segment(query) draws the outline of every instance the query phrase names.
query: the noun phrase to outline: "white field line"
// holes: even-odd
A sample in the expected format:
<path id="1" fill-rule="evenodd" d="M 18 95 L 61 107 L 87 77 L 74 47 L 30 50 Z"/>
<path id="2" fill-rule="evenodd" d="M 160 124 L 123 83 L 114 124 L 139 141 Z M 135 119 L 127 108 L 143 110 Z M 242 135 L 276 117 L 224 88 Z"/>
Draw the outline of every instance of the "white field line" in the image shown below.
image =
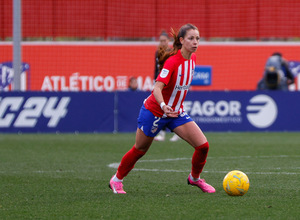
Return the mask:
<path id="1" fill-rule="evenodd" d="M 73 170 L 66 170 L 60 171 L 62 170 L 48 171 L 39 170 L 35 171 L 31 171 L 34 173 L 75 173 L 75 171 Z"/>
<path id="2" fill-rule="evenodd" d="M 183 173 L 188 173 L 191 171 L 189 170 L 172 170 L 164 169 L 166 170 L 160 169 L 137 169 L 135 168 L 132 170 L 136 171 L 140 171 L 157 172 L 166 172 Z M 300 175 L 300 173 L 288 172 L 247 172 L 247 174 L 254 174 L 271 175 Z M 229 172 L 227 171 L 203 171 L 203 173 L 221 173 L 225 174 Z"/>
<path id="3" fill-rule="evenodd" d="M 261 158 L 281 158 L 296 157 L 300 157 L 300 155 L 276 155 L 272 156 L 235 156 L 227 157 L 229 156 L 219 157 L 207 157 L 207 159 L 233 159 L 250 158 L 256 158 L 254 159 Z M 191 160 L 191 158 L 169 158 L 165 159 L 161 159 L 145 160 L 140 160 L 137 162 L 163 162 L 172 161 L 187 160 Z"/>
<path id="4" fill-rule="evenodd" d="M 208 159 L 225 159 L 256 158 L 287 158 L 300 157 L 300 155 L 276 155 L 272 156 L 247 156 L 225 157 L 208 157 Z M 160 172 L 173 172 L 178 173 L 182 172 L 187 173 L 185 172 L 190 172 L 190 170 L 184 170 L 162 169 L 155 169 L 137 168 L 132 169 L 135 171 Z M 182 160 L 191 160 L 191 158 L 166 158 L 168 159 L 163 159 L 143 160 L 139 160 L 138 163 L 159 162 L 181 161 Z M 273 175 L 300 175 L 300 173 L 294 172 L 247 172 L 247 174 L 252 174 Z M 49 171 L 43 170 L 38 170 L 34 171 L 29 171 L 29 173 L 38 173 L 42 174 L 49 173 L 74 173 L 77 171 L 71 170 L 53 170 L 55 171 L 47 170 Z M 204 173 L 224 173 L 225 175 L 229 171 L 212 170 L 205 170 Z M 118 161 L 117 163 L 113 163 L 106 165 L 110 168 L 117 169 L 120 163 Z M 0 169 L 0 174 L 15 173 L 23 173 L 23 171 L 1 171 Z M 264 170 L 280 170 L 283 168 L 279 167 L 275 167 L 271 168 L 267 168 Z M 300 167 L 291 167 L 288 169 L 293 170 L 300 170 Z"/>
<path id="5" fill-rule="evenodd" d="M 228 157 L 208 157 L 208 159 L 218 159 L 222 158 L 227 159 L 250 158 L 279 158 L 296 157 L 300 157 L 300 155 L 295 155 L 291 156 L 285 155 L 279 155 L 275 156 L 248 156 Z M 137 168 L 132 169 L 135 171 L 161 172 L 173 172 L 177 173 L 182 172 L 187 173 L 185 172 L 190 172 L 190 170 L 183 170 L 163 169 L 155 169 Z M 191 160 L 191 158 L 169 158 L 165 159 L 145 160 L 141 160 L 137 162 L 139 163 L 152 162 L 167 162 L 174 161 L 187 160 Z M 272 175 L 300 175 L 300 173 L 292 172 L 247 172 L 247 174 L 253 174 Z M 202 172 L 207 173 L 223 173 L 225 174 L 229 172 L 227 171 L 219 171 L 215 170 L 207 171 L 207 170 Z M 117 169 L 120 163 L 112 163 L 107 165 L 109 167 L 115 169 Z M 276 168 L 272 168 L 272 170 L 280 170 L 283 168 L 277 167 Z M 291 169 L 300 169 L 299 167 L 294 167 Z"/>
<path id="6" fill-rule="evenodd" d="M 0 171 L 0 174 L 9 174 L 7 173 L 13 174 L 28 173 L 42 173 L 40 174 L 47 173 L 75 173 L 75 171 L 73 170 L 62 170 L 64 171 L 58 170 L 47 170 L 49 171 L 43 170 L 38 170 L 34 171 L 30 171 L 26 172 L 22 171 Z"/>

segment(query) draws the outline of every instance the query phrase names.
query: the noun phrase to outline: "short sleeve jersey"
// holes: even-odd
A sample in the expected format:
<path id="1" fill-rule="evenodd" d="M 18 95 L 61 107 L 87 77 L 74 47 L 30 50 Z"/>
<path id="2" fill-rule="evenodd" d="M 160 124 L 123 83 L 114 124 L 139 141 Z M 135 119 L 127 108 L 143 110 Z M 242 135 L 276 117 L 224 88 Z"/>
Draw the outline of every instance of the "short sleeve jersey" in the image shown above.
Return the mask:
<path id="1" fill-rule="evenodd" d="M 183 112 L 183 101 L 184 101 L 190 86 L 193 76 L 195 67 L 196 59 L 196 55 L 192 53 L 191 59 L 187 60 L 181 54 L 180 49 L 176 54 L 167 59 L 162 70 L 161 71 L 156 80 L 162 82 L 166 85 L 165 86 L 162 91 L 163 98 L 165 103 L 173 108 L 173 110 L 179 113 L 179 114 Z M 144 104 L 146 109 L 150 110 L 154 115 L 161 118 L 164 114 L 160 106 L 157 102 L 152 92 L 150 96 L 145 100 Z"/>

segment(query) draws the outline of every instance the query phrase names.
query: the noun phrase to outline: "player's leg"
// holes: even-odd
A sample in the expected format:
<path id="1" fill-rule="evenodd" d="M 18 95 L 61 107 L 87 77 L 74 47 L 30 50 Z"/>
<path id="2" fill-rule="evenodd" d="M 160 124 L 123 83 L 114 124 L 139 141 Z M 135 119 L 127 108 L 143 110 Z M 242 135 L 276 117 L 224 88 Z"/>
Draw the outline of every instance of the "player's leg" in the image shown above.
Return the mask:
<path id="1" fill-rule="evenodd" d="M 146 136 L 138 127 L 136 134 L 136 141 L 134 145 L 123 157 L 117 171 L 116 176 L 117 178 L 122 180 L 123 178 L 127 176 L 129 172 L 133 169 L 136 162 L 147 152 L 150 147 L 154 137 L 150 137 Z"/>
<path id="2" fill-rule="evenodd" d="M 161 128 L 161 124 L 159 124 L 160 118 L 155 117 L 152 113 L 143 106 L 141 109 L 140 114 L 138 120 L 138 128 L 136 134 L 136 140 L 134 146 L 124 155 L 118 168 L 117 172 L 111 179 L 110 183 L 110 187 L 114 193 L 127 193 L 123 189 L 122 181 L 134 167 L 137 161 L 147 152 L 150 147 L 155 135 L 159 132 Z"/>
<path id="3" fill-rule="evenodd" d="M 136 142 L 134 145 L 123 157 L 117 171 L 116 176 L 119 180 L 123 180 L 134 167 L 136 163 L 147 151 L 150 147 L 153 140 L 153 137 L 147 137 L 138 127 L 136 134 Z"/>
<path id="4" fill-rule="evenodd" d="M 188 178 L 188 184 L 194 185 L 199 187 L 203 192 L 214 193 L 215 189 L 213 187 L 206 183 L 204 179 L 200 179 L 200 175 L 206 163 L 206 159 L 208 154 L 209 146 L 209 145 L 205 136 L 201 130 L 198 126 L 194 121 L 190 121 L 175 128 L 174 127 L 174 132 L 180 136 L 180 137 L 186 141 L 192 146 L 193 146 L 195 150 L 192 157 L 192 164 L 191 173 Z"/>
<path id="5" fill-rule="evenodd" d="M 115 193 L 119 193 L 123 194 L 127 193 L 123 190 L 123 183 L 122 185 L 123 180 L 134 167 L 137 161 L 147 152 L 150 147 L 153 140 L 153 137 L 149 137 L 145 135 L 142 130 L 138 128 L 136 134 L 136 142 L 132 148 L 123 156 L 119 166 L 118 167 L 116 174 L 111 178 L 109 186 L 113 191 Z"/>
<path id="6" fill-rule="evenodd" d="M 207 142 L 207 138 L 205 136 L 202 131 L 194 121 L 190 121 L 186 123 L 178 126 L 173 130 L 176 134 L 186 141 L 192 146 L 195 148 Z"/>

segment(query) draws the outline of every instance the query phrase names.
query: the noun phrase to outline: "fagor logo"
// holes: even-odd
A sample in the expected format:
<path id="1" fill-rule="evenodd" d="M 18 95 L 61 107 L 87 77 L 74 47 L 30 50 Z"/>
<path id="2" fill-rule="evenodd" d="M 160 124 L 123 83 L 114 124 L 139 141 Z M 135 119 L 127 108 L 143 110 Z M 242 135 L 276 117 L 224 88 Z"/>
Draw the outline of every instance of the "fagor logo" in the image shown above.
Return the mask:
<path id="1" fill-rule="evenodd" d="M 272 125 L 276 119 L 278 113 L 277 106 L 274 100 L 270 97 L 266 95 L 259 95 L 252 97 L 249 102 L 251 103 L 247 106 L 247 117 L 250 123 L 254 126 L 258 128 L 266 128 Z"/>
<path id="2" fill-rule="evenodd" d="M 236 123 L 242 123 L 241 110 L 241 102 L 234 100 L 226 101 L 228 100 L 217 100 L 219 101 L 211 100 L 207 100 L 203 102 L 197 101 L 184 101 L 184 108 L 187 113 L 191 116 L 196 123 L 213 123 L 217 124 Z"/>

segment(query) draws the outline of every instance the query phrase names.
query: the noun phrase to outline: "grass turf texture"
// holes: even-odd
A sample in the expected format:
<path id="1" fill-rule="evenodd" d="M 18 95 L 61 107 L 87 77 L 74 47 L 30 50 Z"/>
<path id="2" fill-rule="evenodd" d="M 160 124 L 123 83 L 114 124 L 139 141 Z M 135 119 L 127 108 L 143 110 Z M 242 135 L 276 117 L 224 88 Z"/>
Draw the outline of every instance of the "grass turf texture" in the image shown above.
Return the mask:
<path id="1" fill-rule="evenodd" d="M 190 171 L 193 148 L 181 140 L 174 143 L 168 141 L 162 142 L 154 142 L 148 153 L 136 164 L 135 168 L 124 181 L 124 187 L 127 195 L 115 195 L 108 187 L 109 180 L 116 170 L 107 165 L 114 163 L 118 163 L 123 155 L 132 147 L 135 137 L 135 133 L 125 134 L 24 134 L 20 135 L 10 134 L 0 134 L 0 219 L 152 219 L 298 219 L 300 207 L 299 181 L 300 171 L 300 133 L 206 133 L 210 143 L 210 150 L 207 162 L 202 177 L 218 191 L 214 194 L 204 194 L 200 189 L 187 185 L 186 179 Z M 250 180 L 250 188 L 247 194 L 241 197 L 229 197 L 222 188 L 222 181 L 226 173 L 235 169 L 241 170 L 246 173 Z"/>

